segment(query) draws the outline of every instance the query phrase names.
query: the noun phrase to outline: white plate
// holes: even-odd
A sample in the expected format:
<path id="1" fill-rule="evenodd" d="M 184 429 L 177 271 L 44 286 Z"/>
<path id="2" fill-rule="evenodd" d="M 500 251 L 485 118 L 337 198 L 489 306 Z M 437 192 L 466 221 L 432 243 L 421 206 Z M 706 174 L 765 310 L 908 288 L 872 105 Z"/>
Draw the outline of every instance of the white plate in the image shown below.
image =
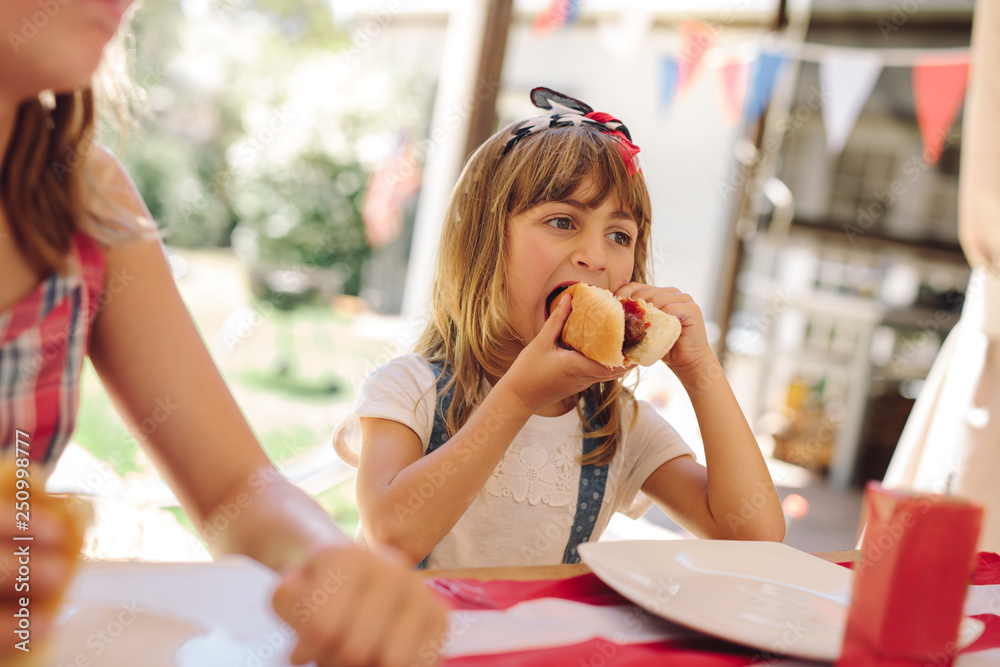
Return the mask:
<path id="1" fill-rule="evenodd" d="M 252 665 L 258 667 L 290 667 L 288 660 L 296 637 L 271 610 L 270 598 L 278 578 L 273 572 L 246 558 L 229 557 L 212 563 L 86 562 L 67 593 L 66 601 L 55 626 L 48 665 L 86 665 L 90 667 L 226 667 L 230 665 Z"/>
<path id="2" fill-rule="evenodd" d="M 854 575 L 850 570 L 779 543 L 708 540 L 591 542 L 578 546 L 582 561 L 603 581 L 632 602 L 663 618 L 717 637 L 762 650 L 764 660 L 773 655 L 785 655 L 815 660 L 836 661 L 840 655 Z"/>
<path id="3" fill-rule="evenodd" d="M 238 641 L 224 628 L 205 627 L 168 612 L 159 612 L 128 605 L 112 605 L 101 603 L 77 603 L 66 605 L 58 618 L 49 665 L 86 665 L 90 667 L 201 667 L 207 665 L 238 664 L 247 657 L 249 648 Z"/>

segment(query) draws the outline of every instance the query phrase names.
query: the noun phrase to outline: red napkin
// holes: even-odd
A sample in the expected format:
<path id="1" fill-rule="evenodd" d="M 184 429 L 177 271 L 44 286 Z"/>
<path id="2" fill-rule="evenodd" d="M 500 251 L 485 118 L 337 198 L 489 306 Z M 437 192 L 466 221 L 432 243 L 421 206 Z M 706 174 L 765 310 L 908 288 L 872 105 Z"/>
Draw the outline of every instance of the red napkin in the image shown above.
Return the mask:
<path id="1" fill-rule="evenodd" d="M 975 566 L 976 546 L 983 508 L 957 498 L 884 489 L 878 482 L 869 482 L 865 491 L 865 502 L 870 514 L 861 549 L 861 561 L 855 566 L 856 576 L 839 667 L 922 667 L 929 664 L 940 667 L 950 664 L 958 652 L 956 641 L 965 598 Z"/>

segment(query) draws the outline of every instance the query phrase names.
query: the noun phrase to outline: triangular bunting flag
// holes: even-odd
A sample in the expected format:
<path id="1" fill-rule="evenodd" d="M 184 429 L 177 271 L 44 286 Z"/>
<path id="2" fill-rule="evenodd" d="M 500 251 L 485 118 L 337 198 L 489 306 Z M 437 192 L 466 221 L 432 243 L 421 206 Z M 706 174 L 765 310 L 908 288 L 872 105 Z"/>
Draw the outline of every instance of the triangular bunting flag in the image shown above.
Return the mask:
<path id="1" fill-rule="evenodd" d="M 883 60 L 874 50 L 846 49 L 830 49 L 819 64 L 819 70 L 822 104 L 822 117 L 826 132 L 827 150 L 832 153 L 840 153 L 884 66 Z"/>
<path id="2" fill-rule="evenodd" d="M 738 60 L 729 62 L 718 68 L 718 79 L 721 88 L 722 108 L 722 116 L 729 125 L 737 125 L 740 119 L 747 88 L 747 74 L 748 68 L 747 63 Z"/>
<path id="3" fill-rule="evenodd" d="M 678 91 L 684 96 L 690 91 L 699 72 L 701 63 L 705 54 L 714 44 L 719 31 L 697 21 L 688 21 L 679 25 L 680 51 L 677 57 L 678 77 Z"/>
<path id="4" fill-rule="evenodd" d="M 659 97 L 660 109 L 665 111 L 671 108 L 677 87 L 678 79 L 678 63 L 670 56 L 666 56 L 661 60 L 660 73 L 660 93 Z"/>
<path id="5" fill-rule="evenodd" d="M 914 65 L 912 73 L 916 115 L 923 142 L 923 157 L 928 164 L 935 164 L 939 158 L 949 131 L 963 103 L 968 74 L 969 63 L 967 59 L 946 61 L 925 59 Z"/>
<path id="6" fill-rule="evenodd" d="M 780 53 L 762 50 L 757 59 L 752 63 L 747 89 L 746 101 L 743 110 L 743 122 L 755 123 L 761 116 L 769 104 L 771 96 L 777 76 L 785 59 Z"/>
<path id="7" fill-rule="evenodd" d="M 370 247 L 379 248 L 389 244 L 399 236 L 403 225 L 403 208 L 407 201 L 420 190 L 422 170 L 409 139 L 404 135 L 400 139 L 395 151 L 369 178 L 361 205 L 361 212 L 365 228 L 365 235 Z"/>
<path id="8" fill-rule="evenodd" d="M 566 24 L 575 22 L 578 16 L 580 0 L 552 0 L 548 8 L 536 16 L 533 26 L 534 34 L 545 35 Z"/>

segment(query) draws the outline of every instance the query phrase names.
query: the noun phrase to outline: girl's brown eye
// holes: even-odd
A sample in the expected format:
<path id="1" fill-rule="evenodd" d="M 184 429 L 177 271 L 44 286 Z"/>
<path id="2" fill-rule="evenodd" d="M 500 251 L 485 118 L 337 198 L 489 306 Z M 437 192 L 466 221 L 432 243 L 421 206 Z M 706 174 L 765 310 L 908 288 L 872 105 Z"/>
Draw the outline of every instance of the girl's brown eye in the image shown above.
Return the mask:
<path id="1" fill-rule="evenodd" d="M 618 231 L 620 232 L 614 232 L 608 235 L 614 242 L 624 247 L 630 247 L 633 239 L 626 233 Z"/>

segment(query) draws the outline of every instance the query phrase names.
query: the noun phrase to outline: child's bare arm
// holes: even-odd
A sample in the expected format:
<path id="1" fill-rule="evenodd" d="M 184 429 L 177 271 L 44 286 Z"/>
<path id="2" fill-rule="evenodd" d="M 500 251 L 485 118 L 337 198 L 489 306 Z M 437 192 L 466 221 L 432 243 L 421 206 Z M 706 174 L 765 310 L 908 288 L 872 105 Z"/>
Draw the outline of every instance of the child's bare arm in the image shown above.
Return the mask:
<path id="1" fill-rule="evenodd" d="M 418 563 L 451 530 L 471 504 L 503 457 L 510 444 L 532 414 L 550 404 L 577 393 L 595 382 L 620 377 L 624 369 L 610 370 L 573 351 L 560 348 L 556 342 L 570 308 L 567 298 L 556 310 L 533 341 L 523 349 L 511 367 L 455 436 L 427 456 L 423 456 L 420 440 L 412 430 L 396 422 L 372 418 L 361 418 L 363 444 L 358 473 L 358 504 L 367 539 L 376 544 L 392 545 Z"/>
<path id="2" fill-rule="evenodd" d="M 445 626 L 445 610 L 411 573 L 390 558 L 375 555 L 358 548 L 340 531 L 320 505 L 276 471 L 260 446 L 209 354 L 177 290 L 160 243 L 155 240 L 130 243 L 106 249 L 108 291 L 93 329 L 91 357 L 104 385 L 129 428 L 144 445 L 215 552 L 240 552 L 256 559 L 283 575 L 280 590 L 290 594 L 275 597 L 275 611 L 300 633 L 295 657 L 325 665 L 366 665 L 415 660 L 417 664 L 432 664 L 435 656 L 417 659 L 422 644 L 439 641 Z M 105 164 L 120 206 L 139 216 L 149 214 L 119 164 L 112 162 Z M 340 572 L 342 567 L 348 581 L 317 613 L 301 614 L 301 595 L 330 584 L 326 572 Z M 382 613 L 388 594 L 394 613 Z"/>
<path id="3" fill-rule="evenodd" d="M 782 540 L 785 532 L 784 518 L 776 490 L 754 436 L 724 374 L 722 367 L 709 347 L 702 313 L 691 297 L 673 288 L 658 288 L 630 282 L 618 295 L 642 298 L 682 320 L 682 332 L 677 342 L 663 360 L 674 371 L 690 397 L 700 428 L 705 448 L 706 466 L 701 466 L 688 456 L 665 463 L 646 480 L 642 490 L 667 506 L 683 525 L 696 534 L 711 538 Z"/>
<path id="4" fill-rule="evenodd" d="M 361 452 L 357 484 L 358 507 L 366 538 L 371 544 L 395 546 L 417 564 L 452 529 L 471 504 L 503 456 L 514 437 L 530 416 L 526 409 L 517 407 L 517 400 L 498 385 L 458 433 L 435 451 L 425 457 L 418 437 L 409 427 L 393 421 L 375 418 L 360 419 L 364 444 Z"/>

